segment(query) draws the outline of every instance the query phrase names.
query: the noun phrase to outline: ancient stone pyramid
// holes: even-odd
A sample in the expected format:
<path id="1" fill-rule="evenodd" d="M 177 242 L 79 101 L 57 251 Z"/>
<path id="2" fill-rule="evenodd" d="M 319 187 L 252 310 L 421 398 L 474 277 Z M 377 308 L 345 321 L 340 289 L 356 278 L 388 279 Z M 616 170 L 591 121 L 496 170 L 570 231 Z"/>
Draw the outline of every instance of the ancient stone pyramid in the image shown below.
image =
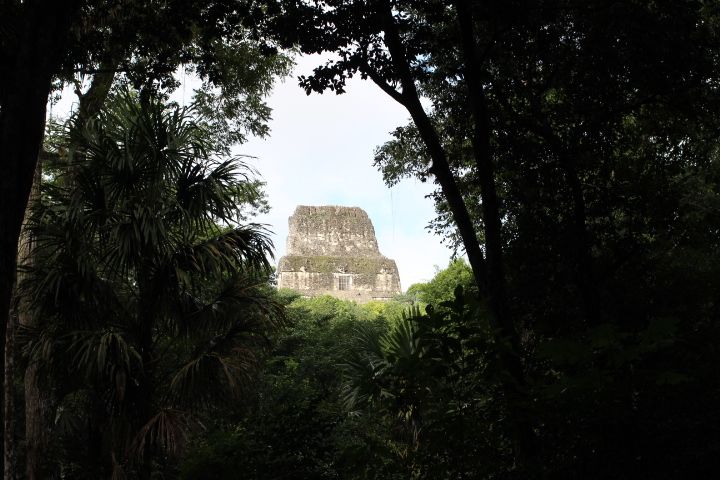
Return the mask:
<path id="1" fill-rule="evenodd" d="M 296 290 L 305 296 L 315 296 L 327 294 L 344 299 L 365 302 L 375 299 L 384 300 L 401 293 L 398 270 L 395 261 L 380 254 L 373 226 L 366 212 L 356 207 L 324 206 L 298 206 L 289 220 L 289 233 L 287 241 L 286 256 L 281 258 L 278 267 L 278 287 Z"/>

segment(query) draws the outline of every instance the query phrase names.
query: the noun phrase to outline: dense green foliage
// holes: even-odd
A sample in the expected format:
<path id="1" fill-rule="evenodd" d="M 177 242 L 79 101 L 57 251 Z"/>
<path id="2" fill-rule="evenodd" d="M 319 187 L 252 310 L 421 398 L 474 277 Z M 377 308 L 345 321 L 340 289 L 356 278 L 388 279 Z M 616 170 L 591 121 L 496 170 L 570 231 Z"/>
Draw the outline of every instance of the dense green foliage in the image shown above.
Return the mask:
<path id="1" fill-rule="evenodd" d="M 501 478 L 520 474 L 514 464 L 512 438 L 515 422 L 508 420 L 508 400 L 501 383 L 508 380 L 499 361 L 508 344 L 498 343 L 487 320 L 487 307 L 466 294 L 461 284 L 467 280 L 466 266 L 457 260 L 428 283 L 447 294 L 440 286 L 456 285 L 451 299 L 435 304 L 425 314 L 416 306 L 391 302 L 384 307 L 391 317 L 378 316 L 372 305 L 361 306 L 328 297 L 294 300 L 287 306 L 291 325 L 276 339 L 249 404 L 237 409 L 211 438 L 201 441 L 183 469 L 186 479 L 204 478 L 202 472 L 219 472 L 215 478 L 232 478 L 240 472 L 248 478 L 428 478 Z M 712 367 L 697 363 L 708 351 L 690 353 L 687 349 L 702 348 L 700 339 L 669 317 L 632 330 L 602 324 L 580 336 L 534 340 L 535 351 L 527 357 L 532 403 L 518 405 L 531 415 L 543 444 L 543 457 L 551 461 L 525 475 L 603 475 L 622 479 L 631 467 L 635 476 L 654 470 L 658 478 L 681 478 L 686 471 L 703 477 L 713 470 L 713 442 L 699 443 L 703 431 L 691 420 L 702 418 L 714 423 L 713 400 L 693 395 L 712 388 Z M 618 459 L 611 463 L 578 458 L 587 448 Z M 648 440 L 631 451 L 648 455 L 628 459 L 628 444 L 641 438 Z M 687 454 L 703 456 L 702 462 L 688 463 Z M 677 438 L 665 437 L 667 430 L 684 433 Z M 625 440 L 617 437 L 618 432 L 634 434 Z M 667 453 L 662 459 L 654 455 L 655 448 Z M 412 288 L 422 292 L 423 283 Z"/>
<path id="2" fill-rule="evenodd" d="M 251 372 L 267 332 L 282 319 L 281 309 L 261 287 L 267 280 L 271 244 L 259 226 L 238 224 L 239 206 L 257 195 L 247 177 L 247 170 L 238 160 L 222 156 L 209 132 L 193 119 L 190 109 L 170 108 L 154 98 L 143 104 L 133 91 L 115 94 L 98 118 L 79 131 L 70 126 L 71 158 L 61 154 L 48 171 L 53 178 L 44 185 L 41 201 L 34 209 L 31 226 L 35 243 L 35 261 L 22 286 L 33 299 L 38 328 L 27 332 L 26 351 L 30 361 L 41 363 L 45 376 L 50 374 L 56 420 L 53 432 L 56 457 L 45 458 L 56 474 L 78 478 L 93 478 L 130 473 L 147 476 L 158 459 L 179 453 L 196 420 L 193 416 L 221 398 L 235 398 Z"/>
<path id="3" fill-rule="evenodd" d="M 16 281 L 18 252 L 23 261 L 33 260 L 23 246 L 30 244 L 28 230 L 23 227 L 26 205 L 34 203 L 38 196 L 37 189 L 42 161 L 47 155 L 42 148 L 47 101 L 64 87 L 72 85 L 78 98 L 75 120 L 78 130 L 102 108 L 113 85 L 119 81 L 140 91 L 144 98 L 169 92 L 181 84 L 175 73 L 181 69 L 202 79 L 202 85 L 194 94 L 194 104 L 212 135 L 224 141 L 214 146 L 228 152 L 231 146 L 251 135 L 267 135 L 270 110 L 263 100 L 276 76 L 288 74 L 289 60 L 266 41 L 249 31 L 256 17 L 263 14 L 263 8 L 253 2 L 177 0 L 166 1 L 86 0 L 2 0 L 0 4 L 0 62 L 3 74 L 0 78 L 0 163 L 3 173 L 0 183 L 0 300 L 0 338 L 7 339 L 7 367 L 0 370 L 0 378 L 8 377 L 0 397 L 7 393 L 8 399 L 1 412 L 5 433 L 1 438 L 4 454 L 0 459 L 6 478 L 14 478 L 16 466 L 32 479 L 44 477 L 40 465 L 48 445 L 49 427 L 45 409 L 47 392 L 37 383 L 38 373 L 33 363 L 24 374 L 24 387 L 25 419 L 5 413 L 11 411 L 14 366 L 15 322 L 33 327 L 34 320 L 24 306 L 30 299 L 16 296 L 11 310 L 11 299 Z M 13 422 L 24 438 L 25 466 L 14 461 L 16 446 Z M 269 208 L 261 196 L 253 196 L 257 202 L 244 204 L 246 213 Z M 6 351 L 4 341 L 0 346 L 0 354 Z"/>
<path id="4" fill-rule="evenodd" d="M 720 70 L 717 2 L 493 1 L 324 1 L 311 4 L 289 0 L 280 2 L 297 19 L 285 17 L 276 34 L 309 53 L 333 50 L 342 54 L 299 81 L 307 91 L 344 90 L 346 79 L 357 74 L 372 81 L 408 111 L 413 120 L 377 151 L 376 162 L 390 185 L 405 177 L 437 181 L 435 229 L 468 256 L 479 291 L 478 313 L 459 322 L 467 327 L 488 322 L 488 329 L 471 333 L 476 341 L 504 347 L 470 367 L 475 377 L 469 389 L 480 399 L 489 388 L 494 407 L 478 424 L 493 431 L 488 450 L 478 453 L 476 440 L 465 441 L 431 461 L 419 460 L 414 475 L 427 478 L 443 477 L 433 466 L 447 460 L 446 477 L 555 478 L 709 477 L 717 472 L 718 446 L 708 425 L 716 425 L 720 378 L 712 366 L 717 360 L 719 263 L 717 206 L 720 193 L 717 104 L 720 100 Z M 444 435 L 426 437 L 419 450 L 436 451 L 462 434 L 449 420 Z M 426 376 L 390 375 L 420 386 L 415 399 L 422 403 L 422 392 L 432 391 L 432 368 L 424 363 Z M 423 338 L 423 316 L 409 322 L 405 337 Z M 459 473 L 449 466 L 462 464 L 460 454 L 485 459 Z M 445 306 L 427 315 L 453 321 Z M 382 409 L 387 395 L 369 404 Z M 393 366 L 387 351 L 378 357 Z M 491 370 L 482 367 L 494 357 Z"/>
<path id="5" fill-rule="evenodd" d="M 437 271 L 433 279 L 425 283 L 419 283 L 411 285 L 406 292 L 407 297 L 423 303 L 437 306 L 444 302 L 450 301 L 455 298 L 455 291 L 458 286 L 462 286 L 466 293 L 472 296 L 476 291 L 472 272 L 470 268 L 463 259 L 455 259 L 449 264 L 447 268 Z"/>
<path id="6" fill-rule="evenodd" d="M 21 330 L 25 359 L 40 370 L 50 416 L 38 422 L 51 430 L 45 476 L 72 478 L 128 477 L 353 479 L 714 478 L 719 470 L 720 336 L 720 116 L 720 8 L 717 1 L 429 0 L 281 0 L 246 3 L 221 0 L 153 2 L 64 0 L 47 8 L 34 0 L 0 2 L 0 62 L 12 66 L 0 80 L 0 188 L 7 201 L 0 210 L 0 314 L 6 315 L 15 272 L 15 243 L 37 153 L 46 96 L 52 79 L 78 80 L 92 73 L 94 85 L 83 94 L 74 127 L 57 142 L 31 223 L 35 252 L 20 293 L 32 299 L 35 322 Z M 272 290 L 268 278 L 270 246 L 261 228 L 244 223 L 254 209 L 266 208 L 256 183 L 239 161 L 227 157 L 230 145 L 250 134 L 266 135 L 269 111 L 261 99 L 288 62 L 272 48 L 278 44 L 304 52 L 337 54 L 299 82 L 307 92 L 343 91 L 354 74 L 369 80 L 406 109 L 412 120 L 376 151 L 375 162 L 389 185 L 408 177 L 436 181 L 434 230 L 468 258 L 469 266 L 459 260 L 393 302 L 358 305 L 330 298 L 305 299 Z M 179 65 L 187 65 L 205 81 L 193 112 L 164 105 L 158 92 L 172 90 Z M 116 94 L 104 109 L 99 109 L 117 78 L 134 93 Z"/>
<path id="7" fill-rule="evenodd" d="M 401 304 L 376 302 L 362 306 L 330 297 L 305 299 L 280 292 L 285 302 L 292 300 L 287 307 L 289 327 L 274 338 L 273 347 L 266 359 L 264 369 L 257 379 L 252 394 L 225 419 L 226 423 L 215 426 L 220 430 L 200 445 L 184 466 L 182 478 L 193 479 L 215 478 L 219 479 L 244 478 L 252 479 L 311 478 L 322 479 L 345 478 L 391 478 L 390 474 L 395 468 L 393 455 L 387 448 L 382 416 L 353 416 L 346 410 L 341 394 L 343 374 L 350 352 L 356 349 L 356 336 L 359 331 L 381 334 L 389 328 L 396 313 L 406 307 Z"/>

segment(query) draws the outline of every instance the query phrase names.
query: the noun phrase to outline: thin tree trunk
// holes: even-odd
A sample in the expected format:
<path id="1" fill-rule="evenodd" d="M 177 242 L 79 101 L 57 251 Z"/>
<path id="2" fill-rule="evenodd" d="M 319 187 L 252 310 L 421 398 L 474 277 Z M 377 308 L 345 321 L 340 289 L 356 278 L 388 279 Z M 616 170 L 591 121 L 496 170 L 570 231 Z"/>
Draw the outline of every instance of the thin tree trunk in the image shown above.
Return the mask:
<path id="1" fill-rule="evenodd" d="M 477 55 L 473 21 L 473 13 L 467 0 L 455 0 L 462 52 L 464 61 L 464 79 L 467 86 L 473 121 L 473 131 L 472 142 L 476 166 L 480 181 L 487 264 L 487 280 L 491 309 L 495 316 L 503 337 L 510 342 L 511 351 L 502 355 L 503 365 L 513 377 L 514 383 L 505 382 L 504 389 L 509 398 L 509 409 L 515 437 L 515 461 L 520 465 L 526 465 L 536 453 L 535 437 L 526 409 L 521 406 L 528 403 L 524 392 L 526 383 L 520 355 L 521 343 L 509 309 L 503 257 L 502 225 L 494 171 L 494 166 L 490 144 L 490 123 L 482 81 L 481 69 Z"/>
<path id="2" fill-rule="evenodd" d="M 15 335 L 16 319 L 15 315 L 11 315 L 7 326 L 5 342 L 4 403 L 4 480 L 15 480 L 17 463 L 16 461 L 14 409 L 15 404 L 14 400 L 15 360 Z"/>
<path id="3" fill-rule="evenodd" d="M 478 91 L 469 83 L 472 104 L 475 108 L 476 124 L 474 139 L 475 155 L 481 180 L 482 204 L 485 227 L 487 262 L 484 257 L 463 197 L 459 190 L 438 135 L 422 106 L 389 3 L 385 2 L 382 14 L 384 37 L 396 73 L 400 78 L 402 93 L 397 92 L 369 69 L 365 71 L 375 83 L 408 110 L 432 159 L 430 171 L 436 178 L 449 205 L 462 240 L 478 287 L 489 294 L 491 310 L 494 316 L 490 321 L 499 327 L 502 336 L 510 342 L 510 352 L 501 354 L 501 361 L 514 380 L 503 384 L 504 389 L 511 398 L 509 405 L 513 417 L 516 461 L 522 463 L 535 452 L 534 435 L 529 420 L 515 405 L 523 399 L 522 390 L 526 383 L 520 357 L 520 341 L 508 309 L 502 254 L 502 240 L 499 207 L 489 146 L 489 130 L 485 111 L 477 109 L 483 99 L 477 96 Z M 468 67 L 475 68 L 474 61 Z"/>
<path id="4" fill-rule="evenodd" d="M 582 184 L 578 171 L 569 151 L 565 147 L 561 139 L 554 134 L 549 124 L 545 123 L 541 128 L 542 134 L 558 156 L 559 163 L 564 173 L 567 184 L 569 188 L 572 205 L 572 213 L 570 223 L 570 228 L 572 245 L 570 249 L 573 261 L 573 272 L 574 280 L 580 292 L 580 299 L 582 303 L 582 308 L 586 318 L 591 325 L 598 325 L 600 316 L 600 310 L 596 301 L 595 288 L 592 279 L 592 257 L 590 253 L 590 243 L 587 226 L 586 207 Z"/>
<path id="5" fill-rule="evenodd" d="M 392 90 L 372 73 L 370 78 L 387 93 L 406 108 L 410 114 L 430 155 L 432 162 L 429 172 L 436 177 L 450 208 L 461 238 L 478 287 L 482 293 L 486 286 L 486 268 L 485 261 L 474 226 L 447 159 L 446 154 L 438 135 L 422 105 L 410 71 L 407 58 L 392 13 L 390 4 L 386 2 L 382 17 L 386 43 L 395 69 L 400 78 L 402 89 L 401 95 Z"/>
<path id="6" fill-rule="evenodd" d="M 146 267 L 151 262 L 143 262 L 138 277 L 138 292 L 139 296 L 138 309 L 138 336 L 142 366 L 142 375 L 138 378 L 137 393 L 137 401 L 135 411 L 136 431 L 141 432 L 143 427 L 149 422 L 153 415 L 154 377 L 154 367 L 155 363 L 154 350 L 154 334 L 155 305 L 154 300 L 156 296 L 151 283 L 151 275 Z M 138 479 L 143 480 L 149 480 L 152 475 L 152 462 L 156 449 L 151 439 L 147 436 L 143 450 L 139 450 L 135 453 L 140 456 L 137 463 L 138 471 Z"/>
<path id="7" fill-rule="evenodd" d="M 108 60 L 101 63 L 96 74 L 94 74 L 91 84 L 85 94 L 79 95 L 79 103 L 78 114 L 73 128 L 81 130 L 85 128 L 87 122 L 98 115 L 108 97 L 114 81 L 118 62 L 114 60 Z"/>

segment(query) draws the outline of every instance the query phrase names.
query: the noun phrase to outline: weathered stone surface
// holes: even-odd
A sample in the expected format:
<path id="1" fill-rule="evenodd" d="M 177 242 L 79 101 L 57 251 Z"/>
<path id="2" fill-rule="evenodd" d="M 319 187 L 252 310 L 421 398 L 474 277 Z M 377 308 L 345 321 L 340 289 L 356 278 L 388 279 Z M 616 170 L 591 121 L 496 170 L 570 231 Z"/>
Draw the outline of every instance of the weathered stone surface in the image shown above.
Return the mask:
<path id="1" fill-rule="evenodd" d="M 328 256 L 380 256 L 373 226 L 366 212 L 356 207 L 322 206 L 298 206 L 293 214 L 289 219 L 289 234 L 287 244 L 287 255 Z"/>
<path id="2" fill-rule="evenodd" d="M 287 243 L 287 255 L 281 258 L 278 267 L 278 287 L 296 290 L 306 296 L 329 294 L 340 298 L 364 302 L 374 299 L 388 299 L 401 292 L 397 267 L 395 261 L 380 255 L 373 226 L 365 211 L 356 207 L 322 206 L 298 206 L 289 220 L 289 233 Z"/>

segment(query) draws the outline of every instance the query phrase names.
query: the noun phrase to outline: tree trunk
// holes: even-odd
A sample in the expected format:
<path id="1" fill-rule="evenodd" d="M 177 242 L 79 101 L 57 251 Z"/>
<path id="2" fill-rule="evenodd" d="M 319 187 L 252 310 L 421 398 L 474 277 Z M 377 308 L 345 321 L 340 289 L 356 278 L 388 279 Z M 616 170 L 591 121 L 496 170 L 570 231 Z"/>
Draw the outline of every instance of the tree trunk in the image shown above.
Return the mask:
<path id="1" fill-rule="evenodd" d="M 564 144 L 561 138 L 554 133 L 548 121 L 544 120 L 537 126 L 533 126 L 532 130 L 544 139 L 557 156 L 570 192 L 570 200 L 572 204 L 572 211 L 569 230 L 571 244 L 569 248 L 573 264 L 572 269 L 573 279 L 580 293 L 580 300 L 583 313 L 590 325 L 597 325 L 600 321 L 600 315 L 601 309 L 596 300 L 595 285 L 593 281 L 593 264 L 590 249 L 590 241 L 587 227 L 586 206 L 582 184 L 576 165 L 571 156 L 571 152 Z"/>
<path id="2" fill-rule="evenodd" d="M 511 349 L 501 357 L 503 366 L 508 369 L 515 382 L 505 382 L 504 388 L 509 400 L 508 407 L 511 415 L 515 439 L 515 462 L 523 466 L 536 452 L 535 437 L 526 411 L 519 405 L 527 404 L 525 390 L 526 382 L 521 360 L 521 343 L 509 309 L 503 257 L 502 225 L 494 172 L 494 166 L 490 144 L 490 123 L 475 42 L 473 19 L 473 13 L 467 0 L 455 0 L 464 65 L 464 79 L 467 87 L 473 122 L 472 143 L 476 166 L 480 181 L 487 264 L 487 282 L 491 309 L 503 337 L 509 341 Z"/>
<path id="3" fill-rule="evenodd" d="M 79 102 L 78 113 L 73 127 L 80 130 L 84 129 L 87 122 L 98 115 L 106 101 L 114 81 L 118 61 L 109 60 L 101 63 L 97 72 L 93 77 L 92 81 L 86 93 L 79 96 Z"/>
<path id="4" fill-rule="evenodd" d="M 511 348 L 509 352 L 501 354 L 501 362 L 513 378 L 512 382 L 504 382 L 503 388 L 509 397 L 509 408 L 512 415 L 516 462 L 525 464 L 525 459 L 534 455 L 535 439 L 529 420 L 516 405 L 524 400 L 523 389 L 526 384 L 520 356 L 520 341 L 512 320 L 508 306 L 502 255 L 501 223 L 492 162 L 489 145 L 489 125 L 484 107 L 481 84 L 474 60 L 474 41 L 470 30 L 470 44 L 464 39 L 463 48 L 469 73 L 472 78 L 467 78 L 473 114 L 476 119 L 473 142 L 476 163 L 481 180 L 483 219 L 485 227 L 487 261 L 484 257 L 465 203 L 457 185 L 438 135 L 423 108 L 409 68 L 408 60 L 393 17 L 391 5 L 386 1 L 382 15 L 384 39 L 402 87 L 402 94 L 391 90 L 374 75 L 369 75 L 381 88 L 407 108 L 433 161 L 430 171 L 436 178 L 450 207 L 464 246 L 479 290 L 489 294 L 491 311 L 494 317 L 489 320 L 500 329 L 502 337 L 510 342 Z M 467 17 L 471 25 L 471 17 Z"/>
<path id="5" fill-rule="evenodd" d="M 46 107 L 53 75 L 60 67 L 72 19 L 80 4 L 78 0 L 47 2 L 40 0 L 27 0 L 22 6 L 22 20 L 18 26 L 19 36 L 18 47 L 5 73 L 3 96 L 0 100 L 0 178 L 0 196 L 2 203 L 0 210 L 0 338 L 5 339 L 9 317 L 11 298 L 15 282 L 18 241 L 31 186 L 45 123 Z M 0 359 L 5 357 L 5 347 L 3 343 Z"/>
<path id="6" fill-rule="evenodd" d="M 49 430 L 48 417 L 49 395 L 40 385 L 39 365 L 35 360 L 30 359 L 26 368 L 24 378 L 26 465 L 26 479 L 35 480 L 46 477 L 42 473 L 42 464 L 43 454 L 48 443 Z M 31 266 L 33 261 L 33 249 L 34 243 L 27 227 L 27 216 L 21 233 L 18 259 L 19 265 Z M 32 328 L 37 326 L 34 318 L 31 314 L 29 299 L 25 296 L 19 296 L 17 304 L 18 321 L 21 327 Z M 42 157 L 40 157 L 36 166 L 33 184 L 29 201 L 28 213 L 32 205 L 39 201 L 42 175 Z M 22 279 L 22 272 L 18 272 L 18 285 Z"/>
<path id="7" fill-rule="evenodd" d="M 39 365 L 31 359 L 25 372 L 25 406 L 26 472 L 26 479 L 31 480 L 46 478 L 43 467 L 43 454 L 49 441 L 52 401 L 47 385 L 40 384 Z M 79 97 L 79 108 L 74 127 L 82 130 L 90 119 L 98 114 L 108 95 L 114 79 L 114 65 L 103 64 L 93 80 L 87 92 Z M 20 251 L 25 253 L 19 255 L 20 261 L 26 264 L 32 264 L 33 239 L 23 230 L 21 237 Z M 38 159 L 29 207 L 39 201 L 42 175 L 42 156 Z M 19 323 L 23 326 L 33 328 L 38 326 L 34 318 L 30 315 L 28 305 L 20 298 L 19 311 Z"/>
<path id="8" fill-rule="evenodd" d="M 151 261 L 143 262 L 138 275 L 138 331 L 139 351 L 142 361 L 142 373 L 138 379 L 135 412 L 135 422 L 137 433 L 141 433 L 143 428 L 151 419 L 153 415 L 153 397 L 155 392 L 154 371 L 155 364 L 154 347 L 154 333 L 155 305 L 154 301 L 156 297 L 153 287 L 149 267 Z M 135 452 L 139 456 L 137 464 L 137 472 L 139 480 L 149 480 L 152 475 L 152 462 L 156 449 L 150 436 L 146 434 L 144 449 Z M 136 440 L 140 439 L 139 435 Z"/>
<path id="9" fill-rule="evenodd" d="M 49 432 L 48 423 L 49 398 L 46 391 L 41 388 L 38 364 L 34 362 L 27 366 L 25 373 L 25 405 L 26 419 L 25 432 L 27 444 L 26 449 L 26 479 L 31 480 L 38 480 L 44 478 L 43 471 L 43 454 L 48 443 Z"/>
<path id="10" fill-rule="evenodd" d="M 406 54 L 397 30 L 390 4 L 386 3 L 382 13 L 385 42 L 390 53 L 393 65 L 401 80 L 402 92 L 399 96 L 391 95 L 408 110 L 432 159 L 432 165 L 428 171 L 436 177 L 450 208 L 461 238 L 478 287 L 482 293 L 486 286 L 486 271 L 485 260 L 476 234 L 475 229 L 464 200 L 459 190 L 442 145 L 438 135 L 422 105 L 410 71 Z"/>
<path id="11" fill-rule="evenodd" d="M 580 292 L 580 298 L 584 314 L 590 325 L 598 325 L 600 316 L 600 309 L 595 299 L 595 286 L 592 279 L 593 275 L 592 257 L 590 251 L 590 242 L 587 228 L 586 207 L 582 184 L 578 171 L 569 151 L 565 147 L 559 137 L 553 133 L 550 125 L 546 124 L 541 128 L 545 134 L 545 138 L 558 156 L 560 165 L 564 173 L 567 184 L 569 188 L 572 205 L 572 213 L 570 222 L 571 242 L 570 251 L 572 255 L 574 280 Z"/>
<path id="12" fill-rule="evenodd" d="M 4 393 L 5 397 L 4 416 L 4 480 L 15 480 L 17 470 L 16 447 L 14 438 L 15 424 L 13 416 L 15 407 L 14 390 L 16 352 L 16 332 L 18 325 L 30 325 L 29 303 L 27 298 L 15 287 L 8 321 L 5 342 L 5 382 Z M 17 255 L 18 265 L 26 265 L 31 261 L 32 241 L 28 228 L 29 208 L 25 216 L 21 230 Z M 34 175 L 29 203 L 35 201 L 39 194 L 41 175 L 41 164 L 39 160 Z M 26 442 L 29 450 L 36 450 L 34 443 L 29 442 L 26 435 Z M 17 286 L 22 282 L 22 271 L 17 271 Z M 32 417 L 28 418 L 26 409 L 26 422 L 32 422 Z M 28 478 L 35 479 L 40 477 L 34 476 L 28 476 Z M 28 397 L 26 388 L 25 400 L 27 403 Z M 36 367 L 33 362 L 28 368 Z"/>
<path id="13" fill-rule="evenodd" d="M 16 319 L 15 315 L 11 315 L 8 322 L 5 341 L 4 404 L 4 480 L 15 480 L 16 476 L 16 462 L 14 409 L 14 395 L 15 391 L 14 386 L 15 374 L 15 335 Z"/>

